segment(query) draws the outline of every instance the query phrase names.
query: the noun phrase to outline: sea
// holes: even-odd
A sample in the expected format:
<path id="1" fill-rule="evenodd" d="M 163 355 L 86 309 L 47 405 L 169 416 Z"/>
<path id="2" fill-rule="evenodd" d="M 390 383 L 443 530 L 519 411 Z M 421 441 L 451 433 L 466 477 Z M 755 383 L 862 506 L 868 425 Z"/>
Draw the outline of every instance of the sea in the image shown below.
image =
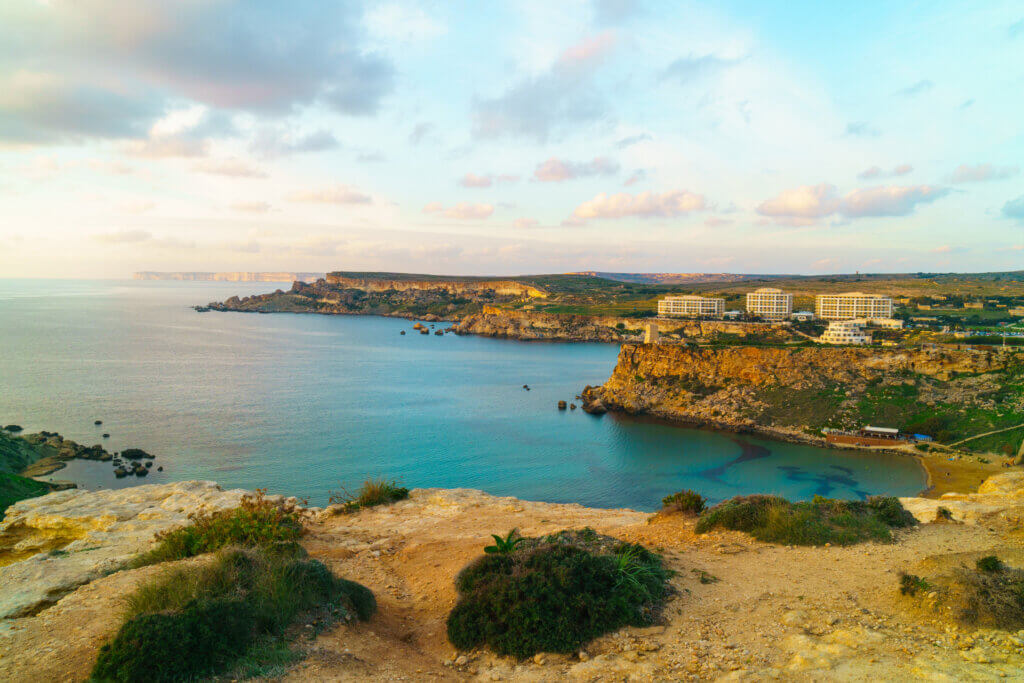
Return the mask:
<path id="1" fill-rule="evenodd" d="M 585 385 L 600 385 L 614 370 L 617 345 L 524 342 L 468 336 L 420 334 L 412 330 L 413 321 L 380 317 L 197 312 L 191 306 L 288 287 L 287 283 L 35 280 L 0 279 L 0 424 L 21 424 L 27 431 L 51 430 L 86 445 L 101 444 L 110 451 L 139 447 L 157 456 L 149 477 L 116 479 L 110 463 L 76 460 L 50 477 L 88 488 L 108 488 L 196 479 L 213 480 L 228 488 L 262 488 L 324 505 L 333 493 L 353 492 L 368 478 L 386 478 L 408 487 L 474 488 L 496 495 L 597 507 L 655 510 L 665 495 L 690 488 L 715 501 L 742 494 L 772 493 L 796 500 L 822 495 L 856 500 L 873 494 L 916 495 L 926 485 L 923 469 L 910 457 L 817 448 L 612 414 L 593 416 L 578 410 L 557 410 L 559 399 L 572 403 Z"/>

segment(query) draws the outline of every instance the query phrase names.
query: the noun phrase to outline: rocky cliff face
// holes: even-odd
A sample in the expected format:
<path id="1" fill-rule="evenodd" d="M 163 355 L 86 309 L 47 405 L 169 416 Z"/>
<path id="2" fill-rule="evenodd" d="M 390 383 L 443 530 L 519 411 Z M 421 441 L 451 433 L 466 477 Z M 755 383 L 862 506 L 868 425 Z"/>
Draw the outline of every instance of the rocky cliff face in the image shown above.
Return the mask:
<path id="1" fill-rule="evenodd" d="M 459 295 L 473 295 L 489 291 L 502 296 L 537 298 L 549 296 L 547 292 L 539 288 L 512 280 L 485 280 L 473 281 L 451 280 L 398 280 L 355 278 L 329 273 L 326 278 L 328 284 L 348 289 L 355 289 L 368 292 L 401 291 L 421 290 L 419 291 L 440 290 Z"/>
<path id="2" fill-rule="evenodd" d="M 784 433 L 803 439 L 824 425 L 857 426 L 874 421 L 894 426 L 934 407 L 935 414 L 972 407 L 993 417 L 1016 413 L 1017 422 L 1024 422 L 1020 394 L 998 391 L 1012 356 L 945 349 L 919 349 L 732 347 L 708 348 L 666 345 L 629 344 L 622 347 L 615 370 L 604 386 L 587 388 L 584 393 L 588 406 L 601 405 L 613 410 L 650 414 L 692 424 Z M 976 430 L 985 431 L 986 423 Z"/>

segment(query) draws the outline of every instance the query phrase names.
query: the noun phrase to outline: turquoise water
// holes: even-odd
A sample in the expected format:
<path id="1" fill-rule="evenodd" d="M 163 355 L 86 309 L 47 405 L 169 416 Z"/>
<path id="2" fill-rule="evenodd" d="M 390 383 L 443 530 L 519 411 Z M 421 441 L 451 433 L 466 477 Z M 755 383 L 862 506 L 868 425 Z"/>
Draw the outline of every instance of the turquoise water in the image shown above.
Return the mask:
<path id="1" fill-rule="evenodd" d="M 412 487 L 468 487 L 527 499 L 652 510 L 663 496 L 683 488 L 694 488 L 713 500 L 753 492 L 772 492 L 795 499 L 819 494 L 840 497 L 917 493 L 924 485 L 923 472 L 910 458 L 835 451 L 678 427 L 613 415 L 598 418 L 579 411 L 556 411 L 557 400 L 572 400 L 585 384 L 603 383 L 614 367 L 618 348 L 608 344 L 546 344 L 413 333 L 410 321 L 369 317 L 195 313 L 190 305 L 275 289 L 275 284 L 0 280 L 0 422 L 56 431 L 85 444 L 99 443 L 102 431 L 112 434 L 104 443 L 110 451 L 139 446 L 155 454 L 165 470 L 142 479 L 115 480 L 110 464 L 76 461 L 53 476 L 94 488 L 199 478 L 215 480 L 228 487 L 263 488 L 324 503 L 330 490 L 356 488 L 366 477 L 387 476 Z"/>

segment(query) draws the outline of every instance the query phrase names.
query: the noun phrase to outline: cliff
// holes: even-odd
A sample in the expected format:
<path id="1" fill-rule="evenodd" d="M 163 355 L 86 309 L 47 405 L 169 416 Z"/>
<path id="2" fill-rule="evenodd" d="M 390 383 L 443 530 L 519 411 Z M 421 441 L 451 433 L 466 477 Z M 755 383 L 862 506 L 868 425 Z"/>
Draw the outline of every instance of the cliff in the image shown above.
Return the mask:
<path id="1" fill-rule="evenodd" d="M 324 276 L 324 273 L 294 272 L 165 272 L 143 271 L 132 274 L 135 280 L 204 281 L 245 282 L 276 282 L 313 281 Z"/>
<path id="2" fill-rule="evenodd" d="M 689 338 L 714 339 L 723 335 L 739 338 L 754 336 L 780 341 L 792 339 L 790 333 L 785 328 L 774 328 L 768 324 L 756 324 L 721 321 L 673 320 L 608 316 L 590 316 L 552 313 L 484 305 L 480 312 L 464 317 L 455 327 L 456 333 L 534 341 L 620 342 L 641 339 L 647 325 L 655 321 L 661 334 L 674 334 Z"/>
<path id="3" fill-rule="evenodd" d="M 307 528 L 300 544 L 340 576 L 353 577 L 375 593 L 379 612 L 365 625 L 336 624 L 291 643 L 301 660 L 283 662 L 272 675 L 279 680 L 520 680 L 543 681 L 679 680 L 991 680 L 1016 677 L 1024 666 L 1024 646 L 1018 634 L 959 626 L 944 611 L 918 609 L 919 601 L 899 595 L 898 571 L 933 576 L 940 568 L 970 564 L 983 555 L 1020 559 L 1019 531 L 1024 503 L 1020 473 L 1007 473 L 992 478 L 978 492 L 937 501 L 900 499 L 924 525 L 900 532 L 893 544 L 870 543 L 846 547 L 791 547 L 761 543 L 740 532 L 694 533 L 694 517 L 523 501 L 470 490 L 416 489 L 407 500 L 339 516 L 314 508 L 299 509 Z M 223 491 L 211 482 L 186 482 L 113 491 L 67 491 L 19 503 L 0 528 L 0 554 L 17 546 L 21 556 L 0 569 L 0 605 L 11 618 L 0 622 L 0 681 L 86 680 L 100 647 L 112 637 L 122 620 L 125 597 L 168 569 L 205 561 L 204 557 L 136 569 L 125 568 L 132 556 L 151 547 L 155 533 L 186 524 L 188 512 L 235 507 L 243 491 Z M 579 653 L 548 653 L 523 661 L 482 651 L 456 652 L 446 639 L 445 621 L 456 600 L 454 577 L 492 541 L 490 535 L 516 527 L 524 536 L 538 536 L 569 528 L 591 527 L 600 534 L 658 549 L 671 573 L 674 593 L 659 624 L 644 628 L 626 627 L 588 643 Z M 955 523 L 937 521 L 937 503 L 950 507 Z"/>
<path id="4" fill-rule="evenodd" d="M 338 273 L 327 273 L 326 280 L 328 284 L 348 289 L 355 289 L 368 292 L 405 291 L 417 290 L 421 291 L 440 290 L 456 295 L 474 295 L 489 291 L 501 296 L 533 298 L 542 298 L 549 295 L 546 291 L 537 287 L 512 280 L 442 279 L 417 280 L 413 279 L 386 279 L 349 277 Z"/>
<path id="5" fill-rule="evenodd" d="M 1024 397 L 1021 360 L 1018 355 L 942 349 L 897 349 L 810 347 L 700 347 L 630 344 L 622 346 L 614 372 L 604 385 L 584 390 L 588 405 L 641 414 L 648 414 L 690 424 L 759 432 L 821 442 L 820 431 L 822 427 L 854 428 L 869 424 L 898 427 L 929 434 L 940 441 L 952 442 L 988 431 L 1024 423 Z M 997 442 L 980 440 L 975 447 L 1014 455 L 1020 434 L 1010 431 L 1004 435 L 1006 449 Z"/>

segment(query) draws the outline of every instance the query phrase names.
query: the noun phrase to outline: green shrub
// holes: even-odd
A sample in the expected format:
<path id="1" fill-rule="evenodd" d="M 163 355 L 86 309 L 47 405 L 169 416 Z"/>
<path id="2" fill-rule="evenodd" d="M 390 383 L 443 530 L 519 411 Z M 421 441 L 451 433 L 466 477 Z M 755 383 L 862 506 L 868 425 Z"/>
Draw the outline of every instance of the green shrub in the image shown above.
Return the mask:
<path id="1" fill-rule="evenodd" d="M 667 511 L 699 514 L 705 509 L 706 499 L 699 494 L 691 490 L 683 490 L 670 495 L 662 499 L 663 511 Z"/>
<path id="2" fill-rule="evenodd" d="M 892 541 L 892 528 L 906 527 L 916 523 L 912 515 L 904 509 L 895 497 L 872 497 L 865 501 L 849 501 L 830 499 L 817 496 L 811 501 L 792 503 L 780 497 L 767 495 L 754 495 L 733 498 L 718 504 L 704 512 L 694 529 L 699 533 L 704 533 L 716 527 L 746 532 L 761 541 L 794 545 L 848 545 L 867 540 Z"/>
<path id="3" fill-rule="evenodd" d="M 525 539 L 517 536 L 517 529 L 513 529 L 504 537 L 493 533 L 492 536 L 496 544 L 484 547 L 484 553 L 503 554 L 508 554 L 514 551 L 518 545 L 524 542 Z"/>
<path id="4" fill-rule="evenodd" d="M 388 504 L 409 498 L 409 488 L 400 487 L 395 481 L 377 480 L 366 480 L 358 492 L 354 495 L 349 493 L 343 488 L 337 492 L 330 492 L 329 503 L 342 505 L 344 513 L 354 512 L 360 509 L 383 504 Z"/>
<path id="5" fill-rule="evenodd" d="M 932 586 L 926 581 L 919 576 L 903 572 L 899 575 L 900 591 L 902 595 L 915 596 L 918 591 L 924 592 L 931 590 Z"/>
<path id="6" fill-rule="evenodd" d="M 230 510 L 190 515 L 191 525 L 158 535 L 158 546 L 136 559 L 134 565 L 139 566 L 189 557 L 217 550 L 229 546 L 253 547 L 279 551 L 286 554 L 296 552 L 297 540 L 303 532 L 301 521 L 296 513 L 266 499 L 265 490 L 257 490 L 255 494 L 243 496 L 240 507 Z"/>
<path id="7" fill-rule="evenodd" d="M 997 556 L 992 555 L 988 556 L 982 557 L 976 561 L 976 567 L 979 571 L 986 572 L 997 572 L 1003 569 L 1004 566 Z"/>
<path id="8" fill-rule="evenodd" d="M 21 500 L 44 495 L 52 490 L 48 484 L 30 478 L 4 472 L 0 472 L 0 519 L 8 507 Z"/>
<path id="9" fill-rule="evenodd" d="M 660 557 L 638 545 L 626 544 L 585 531 L 579 533 L 561 534 L 541 539 L 528 539 L 511 553 L 484 555 L 468 565 L 455 579 L 460 599 L 448 617 L 447 628 L 449 640 L 460 650 L 487 645 L 498 653 L 523 658 L 539 652 L 573 652 L 593 638 L 626 625 L 649 625 L 666 596 L 668 573 L 662 566 Z"/>
<path id="10" fill-rule="evenodd" d="M 377 608 L 371 591 L 358 584 L 337 578 L 319 561 L 256 550 L 226 549 L 209 564 L 170 569 L 127 598 L 126 620 L 112 642 L 102 648 L 93 671 L 94 679 L 119 681 L 180 680 L 223 671 L 237 660 L 248 655 L 254 640 L 281 636 L 300 614 L 318 610 L 329 611 L 329 619 L 337 615 L 367 620 Z"/>

